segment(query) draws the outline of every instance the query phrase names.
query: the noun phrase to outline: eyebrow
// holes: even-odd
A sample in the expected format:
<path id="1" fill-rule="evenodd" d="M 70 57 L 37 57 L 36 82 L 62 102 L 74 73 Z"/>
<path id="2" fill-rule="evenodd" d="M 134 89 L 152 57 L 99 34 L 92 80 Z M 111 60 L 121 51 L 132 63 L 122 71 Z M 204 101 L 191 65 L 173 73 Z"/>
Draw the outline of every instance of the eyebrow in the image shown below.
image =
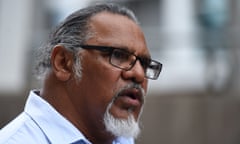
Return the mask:
<path id="1" fill-rule="evenodd" d="M 129 49 L 128 47 L 122 46 L 109 46 L 115 48 L 123 49 L 123 50 L 135 55 L 138 57 L 143 58 L 151 59 L 151 55 L 149 54 L 144 54 L 136 55 L 134 50 Z"/>
<path id="2" fill-rule="evenodd" d="M 121 46 L 113 45 L 114 46 L 110 45 L 112 46 L 108 45 L 95 45 L 88 44 L 84 45 L 79 45 L 81 48 L 81 46 L 85 46 L 86 48 L 86 46 L 90 48 L 91 49 L 93 49 L 89 47 L 99 47 L 100 49 L 100 47 L 104 49 L 105 48 L 115 48 L 120 49 L 136 56 L 140 58 L 142 58 L 151 59 L 151 55 L 149 54 L 144 54 L 136 55 L 134 50 L 132 50 L 129 48 L 125 46 Z"/>

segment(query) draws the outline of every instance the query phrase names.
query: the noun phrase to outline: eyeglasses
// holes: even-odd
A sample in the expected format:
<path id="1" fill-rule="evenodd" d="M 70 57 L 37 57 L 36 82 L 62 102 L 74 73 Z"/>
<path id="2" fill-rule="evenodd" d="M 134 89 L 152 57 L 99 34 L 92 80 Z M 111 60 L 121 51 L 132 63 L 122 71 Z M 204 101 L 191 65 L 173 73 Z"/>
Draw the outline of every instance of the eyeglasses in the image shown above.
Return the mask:
<path id="1" fill-rule="evenodd" d="M 86 49 L 90 49 L 97 50 L 103 52 L 109 53 L 109 63 L 114 66 L 120 69 L 126 70 L 127 71 L 131 69 L 135 64 L 137 60 L 139 60 L 143 68 L 145 73 L 145 77 L 149 79 L 153 79 L 154 80 L 158 78 L 162 68 L 162 64 L 156 61 L 145 57 L 141 57 L 137 56 L 132 53 L 131 53 L 125 49 L 118 48 L 106 46 L 85 45 L 84 45 L 80 45 L 81 48 Z"/>

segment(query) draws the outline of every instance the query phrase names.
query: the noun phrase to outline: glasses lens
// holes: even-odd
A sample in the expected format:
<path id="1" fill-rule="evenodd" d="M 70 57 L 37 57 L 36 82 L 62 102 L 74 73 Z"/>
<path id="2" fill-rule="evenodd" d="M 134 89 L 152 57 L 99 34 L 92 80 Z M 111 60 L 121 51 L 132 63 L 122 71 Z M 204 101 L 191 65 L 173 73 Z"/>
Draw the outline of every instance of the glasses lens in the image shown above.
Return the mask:
<path id="1" fill-rule="evenodd" d="M 134 55 L 124 50 L 120 49 L 114 49 L 112 52 L 110 59 L 110 63 L 114 66 L 124 70 L 130 70 L 134 65 L 137 59 L 138 58 Z M 144 70 L 145 70 L 145 77 L 151 79 L 157 79 L 160 73 L 162 68 L 162 64 L 156 61 L 149 59 L 147 59 L 141 58 L 140 61 L 142 65 Z"/>
<path id="2" fill-rule="evenodd" d="M 136 57 L 130 53 L 124 50 L 118 49 L 114 49 L 112 53 L 110 61 L 112 65 L 113 65 L 117 67 L 125 70 L 129 70 L 132 66 L 136 59 Z"/>
<path id="3" fill-rule="evenodd" d="M 147 78 L 153 79 L 157 79 L 160 73 L 162 68 L 162 64 L 161 64 L 158 62 L 152 60 L 149 64 L 149 65 L 146 69 L 146 70 L 145 74 Z"/>

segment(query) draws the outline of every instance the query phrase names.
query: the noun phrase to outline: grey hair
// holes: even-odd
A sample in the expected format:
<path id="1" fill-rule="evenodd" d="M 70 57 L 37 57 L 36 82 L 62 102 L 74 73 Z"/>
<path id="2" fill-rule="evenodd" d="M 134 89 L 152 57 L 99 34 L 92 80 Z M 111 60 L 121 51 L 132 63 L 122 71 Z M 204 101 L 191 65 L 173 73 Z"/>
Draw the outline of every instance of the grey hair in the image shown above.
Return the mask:
<path id="1" fill-rule="evenodd" d="M 50 60 L 52 51 L 55 45 L 60 45 L 64 46 L 68 50 L 74 53 L 74 58 L 75 64 L 74 62 L 73 70 L 75 73 L 76 77 L 80 78 L 82 69 L 81 68 L 81 58 L 79 57 L 79 53 L 81 49 L 78 45 L 83 45 L 86 41 L 94 35 L 89 25 L 91 17 L 97 14 L 105 11 L 110 13 L 122 15 L 127 17 L 132 20 L 137 24 L 139 24 L 138 21 L 133 12 L 125 7 L 116 4 L 110 3 L 99 4 L 93 5 L 77 11 L 68 16 L 63 22 L 58 25 L 50 35 L 47 43 L 43 46 L 39 48 L 36 52 L 35 59 L 36 57 L 36 62 L 34 70 L 34 74 L 39 78 L 43 78 L 51 68 L 51 64 Z"/>

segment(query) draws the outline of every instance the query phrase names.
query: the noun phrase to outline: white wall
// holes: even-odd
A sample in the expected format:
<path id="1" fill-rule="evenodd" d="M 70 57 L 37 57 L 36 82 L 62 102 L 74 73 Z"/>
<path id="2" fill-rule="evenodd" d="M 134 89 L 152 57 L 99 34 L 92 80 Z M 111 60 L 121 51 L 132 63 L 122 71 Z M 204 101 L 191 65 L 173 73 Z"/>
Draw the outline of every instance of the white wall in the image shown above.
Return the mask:
<path id="1" fill-rule="evenodd" d="M 156 81 L 150 81 L 150 91 L 159 93 L 163 92 L 164 93 L 180 91 L 203 91 L 205 83 L 204 78 L 204 64 L 201 56 L 199 56 L 198 49 L 199 46 L 196 42 L 197 39 L 196 34 L 196 22 L 194 18 L 195 9 L 194 8 L 194 1 L 190 0 L 164 0 L 161 4 L 161 17 L 160 21 L 161 25 L 160 30 L 162 34 L 163 43 L 158 43 L 161 44 L 162 49 L 159 49 L 159 55 L 161 55 L 161 61 L 163 64 L 163 69 L 158 80 Z"/>
<path id="2" fill-rule="evenodd" d="M 32 0 L 1 0 L 0 3 L 0 93 L 16 93 L 24 89 L 26 82 L 26 75 L 27 71 L 26 67 L 27 55 L 27 51 L 29 50 L 30 44 L 31 22 L 32 22 L 31 18 L 32 10 L 31 11 L 32 5 Z"/>

